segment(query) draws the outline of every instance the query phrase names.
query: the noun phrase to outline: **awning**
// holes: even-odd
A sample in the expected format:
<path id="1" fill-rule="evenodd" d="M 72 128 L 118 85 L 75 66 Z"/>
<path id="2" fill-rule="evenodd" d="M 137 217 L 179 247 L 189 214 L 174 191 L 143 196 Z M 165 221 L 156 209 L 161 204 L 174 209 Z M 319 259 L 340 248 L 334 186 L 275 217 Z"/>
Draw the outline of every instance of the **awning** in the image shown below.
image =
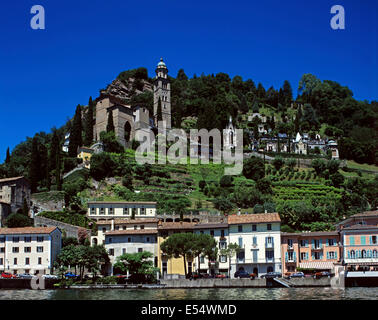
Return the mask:
<path id="1" fill-rule="evenodd" d="M 330 270 L 334 268 L 334 263 L 332 262 L 325 262 L 321 261 L 317 262 L 316 261 L 314 262 L 304 262 L 299 264 L 299 267 L 304 269 L 308 269 L 325 270 Z"/>

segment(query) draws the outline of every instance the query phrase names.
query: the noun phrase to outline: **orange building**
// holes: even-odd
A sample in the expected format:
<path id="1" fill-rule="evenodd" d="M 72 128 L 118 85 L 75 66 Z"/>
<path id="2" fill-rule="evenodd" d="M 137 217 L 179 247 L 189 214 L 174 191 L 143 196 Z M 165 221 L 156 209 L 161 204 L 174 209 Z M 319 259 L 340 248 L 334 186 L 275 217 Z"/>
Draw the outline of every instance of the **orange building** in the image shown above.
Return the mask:
<path id="1" fill-rule="evenodd" d="M 289 274 L 300 270 L 306 273 L 311 273 L 314 271 L 328 271 L 332 272 L 335 264 L 339 264 L 340 258 L 340 237 L 338 232 L 315 232 L 293 233 L 283 233 L 281 235 L 281 245 L 282 271 L 283 275 L 289 275 Z"/>

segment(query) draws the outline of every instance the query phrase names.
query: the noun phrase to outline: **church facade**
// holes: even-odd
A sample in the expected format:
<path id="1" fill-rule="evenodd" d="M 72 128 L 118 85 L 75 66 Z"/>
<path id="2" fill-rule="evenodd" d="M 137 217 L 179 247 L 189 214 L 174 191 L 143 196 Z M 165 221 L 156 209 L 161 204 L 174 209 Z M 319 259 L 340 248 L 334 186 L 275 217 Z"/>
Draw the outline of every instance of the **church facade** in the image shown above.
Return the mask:
<path id="1" fill-rule="evenodd" d="M 165 128 L 171 129 L 171 107 L 170 82 L 168 76 L 168 70 L 162 58 L 155 69 L 156 74 L 153 85 L 153 91 L 154 101 L 153 108 L 154 114 L 151 118 L 147 108 L 143 107 L 132 107 L 131 105 L 125 104 L 122 100 L 110 95 L 100 96 L 96 101 L 96 118 L 94 128 L 94 140 L 99 141 L 101 132 L 105 131 L 108 123 L 109 113 L 111 112 L 112 114 L 116 137 L 123 146 L 129 146 L 131 142 L 135 137 L 138 130 L 149 130 L 157 126 L 157 121 L 161 120 L 165 121 Z M 161 115 L 159 120 L 160 107 Z"/>

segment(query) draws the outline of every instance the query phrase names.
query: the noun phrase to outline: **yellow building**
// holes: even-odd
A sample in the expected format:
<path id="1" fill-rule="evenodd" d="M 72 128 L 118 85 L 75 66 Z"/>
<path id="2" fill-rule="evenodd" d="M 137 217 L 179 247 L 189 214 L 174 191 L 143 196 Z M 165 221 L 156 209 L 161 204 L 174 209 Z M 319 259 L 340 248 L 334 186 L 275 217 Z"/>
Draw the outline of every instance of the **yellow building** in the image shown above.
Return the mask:
<path id="1" fill-rule="evenodd" d="M 89 169 L 90 169 L 90 161 L 91 157 L 94 152 L 94 150 L 90 148 L 86 147 L 81 147 L 77 149 L 79 150 L 78 151 L 77 158 L 82 159 L 83 159 L 83 163 L 86 168 Z"/>
<path id="2" fill-rule="evenodd" d="M 158 231 L 158 267 L 160 268 L 162 277 L 166 277 L 166 275 L 176 275 L 185 276 L 184 262 L 182 257 L 178 258 L 173 257 L 170 259 L 161 251 L 160 246 L 171 234 L 175 233 L 184 232 L 188 232 L 193 233 L 193 228 L 196 223 L 186 222 L 163 222 L 159 224 Z M 188 274 L 195 271 L 195 262 L 190 259 L 187 263 L 187 272 Z"/>

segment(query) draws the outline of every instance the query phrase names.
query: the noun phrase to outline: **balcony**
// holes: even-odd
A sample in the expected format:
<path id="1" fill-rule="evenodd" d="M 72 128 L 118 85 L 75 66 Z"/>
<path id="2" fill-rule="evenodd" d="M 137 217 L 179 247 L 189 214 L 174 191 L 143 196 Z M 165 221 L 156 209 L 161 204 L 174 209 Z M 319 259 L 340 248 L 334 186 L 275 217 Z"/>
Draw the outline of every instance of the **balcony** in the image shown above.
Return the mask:
<path id="1" fill-rule="evenodd" d="M 266 263 L 273 263 L 274 261 L 274 257 L 266 257 L 265 261 L 266 259 Z"/>
<path id="2" fill-rule="evenodd" d="M 266 249 L 270 249 L 274 248 L 274 243 L 265 243 L 265 247 Z"/>

